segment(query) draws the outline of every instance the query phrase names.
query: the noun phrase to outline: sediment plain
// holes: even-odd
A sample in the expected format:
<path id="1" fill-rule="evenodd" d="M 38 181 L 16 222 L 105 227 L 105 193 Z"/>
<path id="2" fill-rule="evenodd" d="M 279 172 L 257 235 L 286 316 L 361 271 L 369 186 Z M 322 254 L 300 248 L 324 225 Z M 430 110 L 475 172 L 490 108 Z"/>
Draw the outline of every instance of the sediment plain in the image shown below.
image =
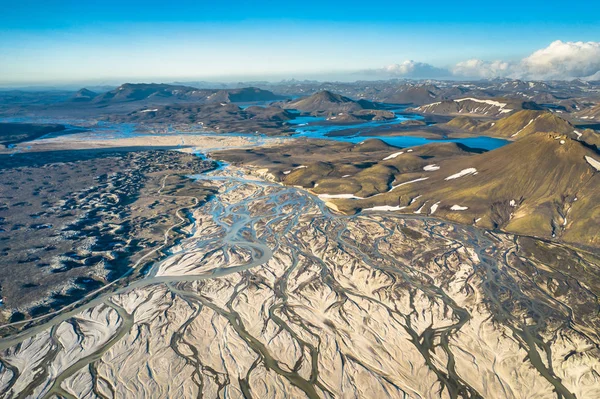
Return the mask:
<path id="1" fill-rule="evenodd" d="M 195 178 L 217 190 L 211 201 L 193 210 L 191 222 L 181 228 L 188 236 L 170 248 L 169 256 L 152 267 L 144 277 L 0 340 L 0 396 L 8 398 L 26 397 L 105 398 L 142 397 L 365 398 L 386 397 L 409 398 L 591 398 L 600 396 L 600 367 L 598 301 L 598 254 L 530 238 L 490 232 L 471 226 L 462 226 L 419 215 L 405 216 L 377 212 L 347 216 L 333 214 L 319 198 L 303 190 L 263 180 L 231 166 Z"/>

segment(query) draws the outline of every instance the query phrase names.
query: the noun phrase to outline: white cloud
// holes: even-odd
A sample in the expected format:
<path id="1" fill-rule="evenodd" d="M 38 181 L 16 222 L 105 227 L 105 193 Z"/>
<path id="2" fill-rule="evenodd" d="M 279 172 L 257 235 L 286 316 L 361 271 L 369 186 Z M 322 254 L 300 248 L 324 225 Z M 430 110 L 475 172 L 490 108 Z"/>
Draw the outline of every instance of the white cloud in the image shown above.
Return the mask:
<path id="1" fill-rule="evenodd" d="M 563 42 L 558 40 L 551 43 L 548 47 L 539 50 L 522 60 L 518 68 L 520 69 L 523 77 L 529 77 L 543 79 L 578 78 L 587 77 L 595 74 L 600 71 L 600 42 Z"/>
<path id="2" fill-rule="evenodd" d="M 460 62 L 448 69 L 436 67 L 426 63 L 411 61 L 391 65 L 379 70 L 372 70 L 372 72 L 394 76 L 413 78 L 431 78 L 452 77 L 470 79 L 486 79 L 500 77 L 531 79 L 572 79 L 576 78 L 591 79 L 600 77 L 600 42 L 565 42 L 558 40 L 553 42 L 547 47 L 536 51 L 527 57 L 517 62 L 509 62 L 500 60 L 490 61 L 471 59 Z"/>
<path id="3" fill-rule="evenodd" d="M 420 78 L 446 78 L 451 76 L 451 73 L 446 69 L 436 67 L 430 64 L 411 60 L 407 60 L 401 63 L 389 65 L 383 68 L 366 70 L 360 72 L 369 75 L 380 75 L 390 77 L 390 76 L 395 77 L 419 79 Z"/>
<path id="4" fill-rule="evenodd" d="M 433 66 L 429 64 L 411 60 L 407 60 L 399 64 L 393 64 L 384 68 L 385 72 L 391 75 L 416 78 L 421 77 L 433 77 L 448 76 L 449 74 L 447 70 Z"/>
<path id="5" fill-rule="evenodd" d="M 510 73 L 511 66 L 508 62 L 500 61 L 494 61 L 490 62 L 477 59 L 472 59 L 457 63 L 452 69 L 453 75 L 462 77 L 475 78 L 481 78 L 485 79 L 506 76 Z"/>

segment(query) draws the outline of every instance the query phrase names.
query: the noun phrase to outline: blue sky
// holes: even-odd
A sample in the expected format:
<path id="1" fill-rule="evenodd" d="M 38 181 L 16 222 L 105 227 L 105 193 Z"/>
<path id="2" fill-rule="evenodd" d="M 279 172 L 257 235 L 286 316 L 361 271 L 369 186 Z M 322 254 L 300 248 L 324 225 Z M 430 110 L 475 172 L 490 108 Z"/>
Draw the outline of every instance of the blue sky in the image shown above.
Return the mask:
<path id="1" fill-rule="evenodd" d="M 318 77 L 351 79 L 357 71 L 374 70 L 409 59 L 445 68 L 468 59 L 518 61 L 556 40 L 569 41 L 600 41 L 600 5 L 590 1 L 568 2 L 538 1 L 438 1 L 408 2 L 383 0 L 378 2 L 326 1 L 281 2 L 277 1 L 172 1 L 60 1 L 5 0 L 0 18 L 0 84 L 83 81 L 160 80 L 204 79 L 212 80 L 267 79 Z"/>

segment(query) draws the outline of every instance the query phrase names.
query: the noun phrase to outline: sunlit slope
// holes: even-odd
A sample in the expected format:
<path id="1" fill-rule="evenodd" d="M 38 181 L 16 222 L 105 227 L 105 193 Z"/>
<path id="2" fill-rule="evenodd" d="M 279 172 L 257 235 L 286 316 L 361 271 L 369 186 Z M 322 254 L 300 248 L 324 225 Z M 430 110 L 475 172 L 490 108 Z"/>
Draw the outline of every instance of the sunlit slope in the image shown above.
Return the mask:
<path id="1" fill-rule="evenodd" d="M 299 140 L 292 144 L 223 152 L 215 155 L 231 162 L 257 167 L 267 172 L 272 179 L 291 186 L 301 186 L 320 196 L 332 209 L 349 214 L 363 211 L 382 210 L 421 215 L 431 215 L 462 223 L 527 235 L 558 239 L 589 246 L 600 246 L 600 170 L 600 155 L 583 142 L 558 133 L 531 133 L 495 151 L 475 154 L 455 143 L 440 143 L 405 149 L 390 146 L 378 140 L 369 140 L 359 144 L 315 142 Z"/>
<path id="2" fill-rule="evenodd" d="M 600 156 L 580 142 L 559 134 L 535 133 L 497 150 L 482 154 L 439 162 L 439 169 L 406 175 L 404 182 L 424 178 L 428 179 L 400 186 L 382 195 L 359 200 L 332 199 L 335 207 L 343 212 L 352 213 L 362 209 L 385 205 L 402 207 L 401 212 L 432 214 L 463 223 L 472 223 L 489 228 L 497 228 L 516 233 L 548 237 L 561 237 L 566 240 L 594 246 L 600 245 L 600 230 L 596 228 L 600 223 L 600 173 L 587 159 L 600 160 Z"/>
<path id="3" fill-rule="evenodd" d="M 483 122 L 468 116 L 460 116 L 453 119 L 446 126 L 456 129 L 473 132 L 479 132 L 487 136 L 516 139 L 538 132 L 550 132 L 573 135 L 576 128 L 567 121 L 548 111 L 530 110 L 522 110 L 515 113 L 492 122 Z"/>

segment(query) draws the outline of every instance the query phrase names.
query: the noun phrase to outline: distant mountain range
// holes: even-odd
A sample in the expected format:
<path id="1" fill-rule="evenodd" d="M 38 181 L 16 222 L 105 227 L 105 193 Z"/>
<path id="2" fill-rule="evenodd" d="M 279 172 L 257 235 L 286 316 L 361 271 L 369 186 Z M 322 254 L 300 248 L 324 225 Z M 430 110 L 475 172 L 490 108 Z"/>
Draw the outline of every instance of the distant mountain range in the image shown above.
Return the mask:
<path id="1" fill-rule="evenodd" d="M 134 84 L 126 83 L 113 90 L 104 93 L 98 94 L 86 89 L 81 89 L 72 97 L 72 101 L 78 102 L 82 102 L 86 101 L 95 104 L 111 104 L 123 102 L 130 102 L 155 101 L 159 102 L 172 101 L 180 101 L 202 103 L 223 103 L 270 101 L 280 100 L 285 97 L 276 95 L 269 91 L 252 87 L 220 90 L 214 89 L 199 89 L 187 86 L 164 84 Z"/>

